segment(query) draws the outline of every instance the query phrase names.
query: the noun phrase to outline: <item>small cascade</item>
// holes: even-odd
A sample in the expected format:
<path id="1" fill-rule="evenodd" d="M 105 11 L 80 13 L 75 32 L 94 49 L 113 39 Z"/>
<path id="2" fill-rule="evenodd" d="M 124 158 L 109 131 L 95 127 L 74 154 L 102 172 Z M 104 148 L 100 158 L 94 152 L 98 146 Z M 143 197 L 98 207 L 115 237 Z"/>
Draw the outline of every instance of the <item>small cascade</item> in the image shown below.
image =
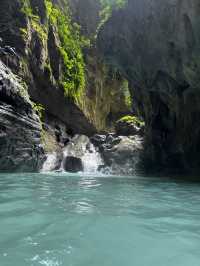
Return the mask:
<path id="1" fill-rule="evenodd" d="M 98 172 L 99 167 L 104 164 L 103 163 L 100 153 L 96 151 L 96 150 L 93 144 L 90 144 L 90 150 L 86 150 L 85 154 L 83 155 L 82 160 L 84 168 L 84 172 L 89 173 L 93 173 Z"/>
<path id="2" fill-rule="evenodd" d="M 98 172 L 98 169 L 103 163 L 100 153 L 96 151 L 95 147 L 94 146 L 90 141 L 90 140 L 87 136 L 83 135 L 76 135 L 67 146 L 63 149 L 64 158 L 62 162 L 61 168 L 64 172 L 66 169 L 65 164 L 66 158 L 77 158 L 81 160 L 83 171 L 83 172 L 88 173 L 94 173 Z"/>
<path id="3" fill-rule="evenodd" d="M 41 170 L 41 172 L 49 172 L 55 170 L 57 162 L 58 162 L 58 157 L 56 152 L 51 153 L 47 154 L 47 156 L 46 161 L 45 161 Z"/>
<path id="4" fill-rule="evenodd" d="M 55 152 L 51 154 L 48 154 L 47 159 L 43 166 L 42 172 L 56 171 L 55 170 L 63 172 L 73 172 L 71 173 L 83 172 L 87 174 L 94 174 L 100 172 L 103 174 L 125 175 L 133 175 L 137 174 L 141 159 L 141 155 L 143 151 L 143 138 L 139 136 L 117 136 L 109 135 L 106 137 L 99 136 L 95 138 L 100 140 L 100 144 L 93 145 L 94 139 L 90 140 L 87 136 L 83 135 L 77 135 L 70 140 L 70 141 L 59 153 Z M 99 149 L 101 152 L 100 154 Z"/>

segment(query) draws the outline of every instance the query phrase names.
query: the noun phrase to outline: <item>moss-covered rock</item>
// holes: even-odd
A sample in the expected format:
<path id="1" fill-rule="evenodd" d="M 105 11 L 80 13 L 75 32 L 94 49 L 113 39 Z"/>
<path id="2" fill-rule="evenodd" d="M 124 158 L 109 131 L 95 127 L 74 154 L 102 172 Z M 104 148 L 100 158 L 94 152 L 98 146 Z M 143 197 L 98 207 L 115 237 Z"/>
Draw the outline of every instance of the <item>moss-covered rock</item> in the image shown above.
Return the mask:
<path id="1" fill-rule="evenodd" d="M 135 116 L 128 115 L 121 118 L 116 122 L 115 127 L 116 133 L 119 135 L 125 136 L 134 135 L 143 135 L 144 133 L 144 122 L 139 119 L 139 118 Z"/>

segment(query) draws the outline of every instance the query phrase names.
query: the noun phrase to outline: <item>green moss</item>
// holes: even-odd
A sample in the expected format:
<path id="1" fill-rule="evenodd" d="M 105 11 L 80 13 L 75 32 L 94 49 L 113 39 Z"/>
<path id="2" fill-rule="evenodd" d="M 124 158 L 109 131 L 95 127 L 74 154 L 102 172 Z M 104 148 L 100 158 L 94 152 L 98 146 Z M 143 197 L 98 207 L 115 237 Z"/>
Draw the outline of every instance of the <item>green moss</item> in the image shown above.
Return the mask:
<path id="1" fill-rule="evenodd" d="M 85 74 L 84 70 L 85 66 L 82 51 L 82 47 L 88 44 L 85 39 L 80 36 L 80 30 L 77 24 L 71 22 L 69 11 L 65 10 L 65 15 L 58 7 L 54 6 L 50 0 L 45 0 L 46 8 L 49 21 L 54 27 L 57 31 L 60 41 L 59 51 L 64 65 L 64 70 L 59 82 L 64 91 L 65 95 L 72 98 L 77 102 L 79 102 L 82 94 L 85 87 Z"/>
<path id="2" fill-rule="evenodd" d="M 47 30 L 45 26 L 40 23 L 39 18 L 40 17 L 35 16 L 33 18 L 32 16 L 31 23 L 32 27 L 38 34 L 41 40 L 43 41 L 47 40 Z"/>
<path id="3" fill-rule="evenodd" d="M 47 131 L 43 129 L 42 132 L 41 140 L 45 151 L 47 153 L 52 153 L 57 151 L 61 152 L 60 148 L 56 140 L 55 136 L 56 135 L 52 133 L 54 132 Z"/>
<path id="4" fill-rule="evenodd" d="M 132 105 L 132 100 L 130 94 L 126 95 L 125 96 L 125 103 L 128 108 L 131 109 Z"/>
<path id="5" fill-rule="evenodd" d="M 35 15 L 31 7 L 30 2 L 29 0 L 21 0 L 22 2 L 21 12 L 25 14 L 30 20 L 31 25 L 32 29 L 36 31 L 38 34 L 41 40 L 44 41 L 47 39 L 47 29 L 45 25 L 40 22 L 40 18 L 36 13 Z M 27 29 L 21 28 L 20 30 L 24 38 L 26 38 L 28 34 L 27 33 Z"/>
<path id="6" fill-rule="evenodd" d="M 41 121 L 45 120 L 44 119 L 44 117 L 45 109 L 43 105 L 39 103 L 33 103 L 32 106 L 33 106 L 33 110 L 37 113 Z"/>
<path id="7" fill-rule="evenodd" d="M 117 121 L 117 123 L 119 122 L 123 122 L 129 124 L 136 124 L 138 126 L 144 126 L 144 122 L 139 119 L 138 117 L 130 115 L 126 115 L 128 116 L 125 116 L 121 118 Z"/>
<path id="8" fill-rule="evenodd" d="M 26 28 L 21 28 L 19 29 L 21 34 L 21 36 L 24 38 L 22 39 L 27 39 L 28 37 L 28 32 Z"/>
<path id="9" fill-rule="evenodd" d="M 32 102 L 31 102 L 29 97 L 28 90 L 26 82 L 17 76 L 16 77 L 16 78 L 18 81 L 20 85 L 18 88 L 19 88 L 19 93 L 21 96 L 22 97 L 29 103 L 32 104 Z"/>
<path id="10" fill-rule="evenodd" d="M 131 95 L 129 89 L 129 84 L 127 80 L 125 79 L 124 78 L 122 85 L 122 90 L 124 97 L 124 101 L 127 108 L 131 110 L 132 108 L 132 102 Z"/>

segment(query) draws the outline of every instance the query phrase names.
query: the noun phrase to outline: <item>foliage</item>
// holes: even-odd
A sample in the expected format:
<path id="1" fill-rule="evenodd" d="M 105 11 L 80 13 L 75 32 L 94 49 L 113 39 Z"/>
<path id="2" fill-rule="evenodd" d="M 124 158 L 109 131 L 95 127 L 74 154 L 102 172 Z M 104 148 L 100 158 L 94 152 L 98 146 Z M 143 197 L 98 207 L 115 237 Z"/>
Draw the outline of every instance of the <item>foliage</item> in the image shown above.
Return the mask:
<path id="1" fill-rule="evenodd" d="M 43 105 L 39 103 L 33 103 L 32 106 L 33 106 L 33 110 L 37 113 L 41 121 L 45 120 L 44 119 L 44 117 L 45 109 Z"/>
<path id="2" fill-rule="evenodd" d="M 84 66 L 85 68 L 83 56 L 81 48 L 88 44 L 85 39 L 80 36 L 80 30 L 77 24 L 71 22 L 70 15 L 66 16 L 67 12 L 66 10 L 65 15 L 60 9 L 53 5 L 50 0 L 45 0 L 48 18 L 49 18 L 49 22 L 57 28 L 57 32 L 60 40 L 59 50 L 64 66 L 64 72 L 60 80 L 60 84 L 63 88 L 66 96 L 70 97 L 78 101 L 85 87 L 85 77 Z"/>
<path id="3" fill-rule="evenodd" d="M 66 8 L 64 13 L 63 11 L 53 4 L 52 0 L 44 0 L 46 11 L 47 20 L 54 28 L 58 35 L 60 41 L 58 49 L 62 60 L 64 70 L 59 78 L 59 84 L 64 90 L 65 95 L 77 101 L 77 103 L 79 102 L 82 94 L 85 87 L 85 75 L 84 68 L 85 68 L 82 50 L 82 48 L 90 46 L 89 40 L 80 35 L 80 27 L 77 23 L 72 23 L 70 16 L 70 11 Z M 32 29 L 37 32 L 40 38 L 43 42 L 47 40 L 48 24 L 42 24 L 39 15 L 34 13 L 32 8 L 29 0 L 21 0 L 22 4 L 21 11 L 29 18 L 31 25 Z M 28 39 L 28 32 L 26 28 L 21 28 L 20 31 L 24 39 Z M 50 65 L 46 65 L 45 70 L 51 73 Z"/>
<path id="4" fill-rule="evenodd" d="M 31 25 L 32 29 L 34 29 L 38 34 L 41 40 L 43 41 L 47 39 L 47 30 L 45 26 L 40 21 L 40 17 L 36 14 L 34 14 L 29 0 L 22 0 L 22 5 L 21 9 L 22 13 L 24 13 L 30 20 Z M 20 31 L 23 37 L 26 38 L 27 38 L 28 34 L 27 29 L 21 28 L 20 27 Z"/>
<path id="5" fill-rule="evenodd" d="M 117 123 L 121 123 L 121 122 L 129 124 L 134 124 L 138 126 L 143 126 L 144 124 L 145 123 L 138 118 L 138 117 L 132 115 L 129 115 L 125 116 L 121 118 L 117 121 Z"/>
<path id="6" fill-rule="evenodd" d="M 19 29 L 21 34 L 23 38 L 23 39 L 27 39 L 28 37 L 28 33 L 27 29 L 23 28 L 21 28 Z"/>

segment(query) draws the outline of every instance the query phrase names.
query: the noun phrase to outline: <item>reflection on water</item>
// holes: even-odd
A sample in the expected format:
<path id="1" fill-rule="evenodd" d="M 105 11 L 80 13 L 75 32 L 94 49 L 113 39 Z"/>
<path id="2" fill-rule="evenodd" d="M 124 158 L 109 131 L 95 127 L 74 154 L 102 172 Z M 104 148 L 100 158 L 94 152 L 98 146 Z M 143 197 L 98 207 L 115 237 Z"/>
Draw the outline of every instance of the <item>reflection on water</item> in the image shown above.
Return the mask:
<path id="1" fill-rule="evenodd" d="M 17 175 L 0 175 L 0 262 L 0 266 L 37 266 L 41 265 L 56 266 L 64 265 L 69 266 L 130 266 L 179 266 L 199 266 L 200 258 L 199 248 L 200 244 L 200 183 L 174 179 L 165 178 L 94 176 L 83 176 L 60 174 L 19 174 Z"/>

